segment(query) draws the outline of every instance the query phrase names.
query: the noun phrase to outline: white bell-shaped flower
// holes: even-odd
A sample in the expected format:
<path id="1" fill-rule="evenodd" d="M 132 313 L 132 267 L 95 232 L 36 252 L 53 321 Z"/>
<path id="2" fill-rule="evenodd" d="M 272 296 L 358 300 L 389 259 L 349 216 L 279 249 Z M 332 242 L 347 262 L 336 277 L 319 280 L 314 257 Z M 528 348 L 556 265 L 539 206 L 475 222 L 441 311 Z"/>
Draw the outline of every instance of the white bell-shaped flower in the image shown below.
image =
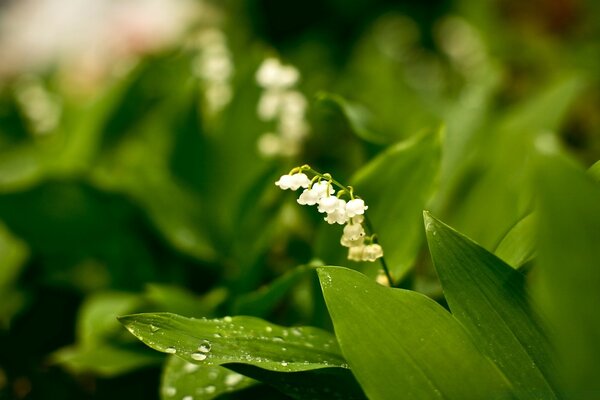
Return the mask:
<path id="1" fill-rule="evenodd" d="M 290 189 L 292 185 L 294 182 L 294 177 L 293 179 L 291 175 L 286 174 L 281 176 L 278 181 L 275 182 L 275 185 L 279 187 L 283 190 L 285 190 Z"/>
<path id="2" fill-rule="evenodd" d="M 363 261 L 363 251 L 365 247 L 363 244 L 357 246 L 351 247 L 348 250 L 348 256 L 347 258 L 352 261 Z"/>
<path id="3" fill-rule="evenodd" d="M 292 182 L 291 188 L 292 190 L 296 190 L 300 188 L 300 187 L 307 188 L 310 184 L 310 180 L 305 173 L 296 173 L 292 175 Z"/>
<path id="4" fill-rule="evenodd" d="M 383 256 L 383 250 L 381 246 L 378 244 L 374 243 L 368 245 L 364 247 L 362 257 L 363 261 L 368 261 L 372 262 L 379 258 Z"/>
<path id="5" fill-rule="evenodd" d="M 336 196 L 332 195 L 328 195 L 330 196 L 323 197 L 319 200 L 318 205 L 318 211 L 321 213 L 333 213 L 336 209 L 338 206 L 338 200 L 339 200 Z"/>
<path id="6" fill-rule="evenodd" d="M 364 213 L 368 208 L 362 199 L 352 199 L 354 200 L 350 200 L 347 204 L 346 210 L 348 217 L 354 217 L 357 215 L 363 215 Z"/>
<path id="7" fill-rule="evenodd" d="M 342 199 L 337 199 L 337 203 L 336 208 L 332 212 L 328 212 L 325 220 L 330 224 L 337 223 L 341 225 L 347 223 L 348 219 L 345 208 L 346 208 L 346 201 Z"/>
<path id="8" fill-rule="evenodd" d="M 279 91 L 269 90 L 265 90 L 262 94 L 259 100 L 257 108 L 257 112 L 260 119 L 264 121 L 269 121 L 275 119 L 279 113 L 281 108 L 281 104 L 282 99 L 281 95 Z"/>
<path id="9" fill-rule="evenodd" d="M 363 227 L 360 223 L 354 223 L 352 224 L 348 224 L 344 227 L 343 234 L 343 238 L 344 236 L 347 240 L 354 241 L 365 236 L 365 231 Z"/>
<path id="10" fill-rule="evenodd" d="M 312 190 L 319 195 L 319 199 L 323 197 L 329 196 L 335 194 L 335 190 L 334 190 L 329 182 L 325 181 L 320 181 L 312 185 L 311 190 Z"/>
<path id="11" fill-rule="evenodd" d="M 288 88 L 294 85 L 299 80 L 299 73 L 297 69 L 292 66 L 284 65 L 276 58 L 267 58 L 260 66 L 256 74 L 256 80 L 259 85 L 265 88 Z"/>
<path id="12" fill-rule="evenodd" d="M 297 202 L 302 205 L 314 205 L 318 203 L 322 198 L 335 193 L 330 184 L 326 181 L 321 181 L 312 185 L 312 187 L 304 190 L 302 194 L 298 198 Z"/>
<path id="13" fill-rule="evenodd" d="M 274 184 L 284 190 L 290 189 L 292 190 L 296 190 L 301 187 L 307 188 L 309 186 L 310 182 L 309 178 L 303 173 L 297 173 L 290 175 L 285 175 L 281 176 L 279 180 Z"/>
<path id="14" fill-rule="evenodd" d="M 353 240 L 343 235 L 341 238 L 340 243 L 342 246 L 350 248 L 353 247 L 362 246 L 364 241 L 364 237 L 360 237 L 358 238 Z"/>

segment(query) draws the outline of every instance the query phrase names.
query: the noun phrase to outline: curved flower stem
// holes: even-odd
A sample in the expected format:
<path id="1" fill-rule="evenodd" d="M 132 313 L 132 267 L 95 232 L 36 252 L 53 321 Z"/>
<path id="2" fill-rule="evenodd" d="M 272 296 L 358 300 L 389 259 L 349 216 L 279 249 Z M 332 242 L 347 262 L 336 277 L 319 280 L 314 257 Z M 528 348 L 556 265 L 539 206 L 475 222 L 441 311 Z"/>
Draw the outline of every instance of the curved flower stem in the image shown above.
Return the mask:
<path id="1" fill-rule="evenodd" d="M 389 270 L 386 262 L 385 261 L 384 256 L 383 256 L 379 258 L 380 262 L 383 270 L 389 283 L 390 287 L 394 287 L 394 283 Z M 374 232 L 371 221 L 370 220 L 366 215 L 365 217 L 365 223 L 367 227 L 370 232 Z"/>

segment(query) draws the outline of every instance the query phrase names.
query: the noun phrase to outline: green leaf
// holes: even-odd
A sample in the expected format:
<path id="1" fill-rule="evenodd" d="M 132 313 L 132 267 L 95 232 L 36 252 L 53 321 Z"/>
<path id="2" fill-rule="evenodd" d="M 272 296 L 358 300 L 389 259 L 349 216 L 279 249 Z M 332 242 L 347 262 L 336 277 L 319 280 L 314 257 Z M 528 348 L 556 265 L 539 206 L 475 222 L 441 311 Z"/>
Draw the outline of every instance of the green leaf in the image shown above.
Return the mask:
<path id="1" fill-rule="evenodd" d="M 535 255 L 536 247 L 535 239 L 536 235 L 536 227 L 535 214 L 529 213 L 515 224 L 507 233 L 503 238 L 494 251 L 495 255 L 514 268 L 518 269 L 533 259 Z"/>
<path id="2" fill-rule="evenodd" d="M 228 393 L 258 384 L 255 380 L 246 377 L 221 366 L 202 366 L 190 363 L 176 356 L 171 356 L 166 363 L 163 373 L 161 387 L 161 398 L 164 400 L 189 396 L 196 400 L 209 400 L 217 397 L 225 393 Z"/>
<path id="3" fill-rule="evenodd" d="M 118 318 L 131 333 L 153 349 L 167 353 L 175 354 L 189 362 L 204 365 L 220 365 L 230 363 L 242 363 L 255 365 L 264 369 L 287 372 L 332 367 L 346 368 L 347 366 L 333 335 L 320 329 L 309 327 L 299 327 L 285 328 L 254 317 L 227 317 L 220 319 L 191 319 L 168 313 L 157 313 L 153 314 L 137 314 Z"/>
<path id="4" fill-rule="evenodd" d="M 524 287 L 524 276 L 498 258 L 467 238 L 433 217 L 428 212 L 424 212 L 427 237 L 433 262 L 441 282 L 447 302 L 454 316 L 471 334 L 476 344 L 498 367 L 513 385 L 517 397 L 523 399 L 552 399 L 557 397 L 553 380 L 554 371 L 550 348 L 541 326 L 537 323 L 538 317 L 532 312 Z"/>
<path id="5" fill-rule="evenodd" d="M 60 364 L 71 372 L 79 374 L 84 373 L 91 373 L 106 377 L 114 377 L 150 365 L 159 365 L 164 358 L 162 355 L 134 348 L 103 343 L 93 347 L 85 347 L 79 346 L 63 348 L 52 354 L 51 361 Z"/>
<path id="6" fill-rule="evenodd" d="M 352 181 L 358 195 L 364 198 L 369 207 L 367 214 L 383 248 L 392 276 L 396 281 L 402 278 L 412 266 L 424 239 L 421 223 L 421 212 L 432 195 L 439 172 L 442 129 L 435 132 L 419 135 L 407 141 L 396 144 L 378 156 L 358 172 Z"/>
<path id="7" fill-rule="evenodd" d="M 139 296 L 135 294 L 123 292 L 100 292 L 88 297 L 82 305 L 78 313 L 77 326 L 77 335 L 78 345 L 84 347 L 92 347 L 114 336 L 121 331 L 119 324 L 116 319 L 120 315 L 131 312 L 141 305 L 141 300 Z"/>
<path id="8" fill-rule="evenodd" d="M 510 387 L 496 367 L 480 353 L 460 324 L 446 310 L 429 298 L 416 292 L 385 287 L 377 284 L 358 272 L 338 267 L 321 267 L 318 271 L 324 296 L 332 319 L 339 344 L 354 374 L 369 398 L 374 400 L 403 398 L 412 399 L 487 399 L 507 397 Z"/>
<path id="9" fill-rule="evenodd" d="M 351 127 L 357 136 L 369 142 L 379 144 L 384 144 L 388 143 L 393 139 L 380 132 L 380 129 L 376 127 L 376 121 L 373 115 L 366 108 L 359 104 L 351 102 L 339 95 L 325 92 L 322 92 L 317 95 L 317 99 L 320 101 L 333 104 L 339 108 L 347 119 Z"/>
<path id="10" fill-rule="evenodd" d="M 588 170 L 588 172 L 596 182 L 600 182 L 600 161 L 598 161 L 592 165 Z"/>
<path id="11" fill-rule="evenodd" d="M 561 368 L 569 398 L 596 399 L 600 390 L 600 316 L 598 312 L 600 301 L 600 248 L 597 243 L 600 236 L 600 187 L 581 167 L 557 155 L 545 153 L 537 157 L 535 180 L 539 217 L 538 280 L 534 281 L 537 297 L 553 327 L 553 339 L 561 357 Z"/>
<path id="12" fill-rule="evenodd" d="M 29 249 L 26 243 L 13 235 L 5 225 L 0 220 L 0 293 L 4 289 L 13 285 L 21 271 L 29 254 Z"/>

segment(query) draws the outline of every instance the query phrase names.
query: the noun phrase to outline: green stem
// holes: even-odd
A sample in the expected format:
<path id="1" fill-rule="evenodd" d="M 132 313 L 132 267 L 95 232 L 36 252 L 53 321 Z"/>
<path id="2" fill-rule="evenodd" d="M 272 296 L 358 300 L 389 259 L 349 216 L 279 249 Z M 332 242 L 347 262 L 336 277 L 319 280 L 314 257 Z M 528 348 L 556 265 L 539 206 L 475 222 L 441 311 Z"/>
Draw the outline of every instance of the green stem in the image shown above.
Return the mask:
<path id="1" fill-rule="evenodd" d="M 385 261 L 384 256 L 383 256 L 379 258 L 380 262 L 383 270 L 389 283 L 389 287 L 394 287 L 394 283 L 389 270 L 386 262 Z M 369 232 L 374 232 L 370 219 L 365 215 L 365 225 L 366 225 Z"/>

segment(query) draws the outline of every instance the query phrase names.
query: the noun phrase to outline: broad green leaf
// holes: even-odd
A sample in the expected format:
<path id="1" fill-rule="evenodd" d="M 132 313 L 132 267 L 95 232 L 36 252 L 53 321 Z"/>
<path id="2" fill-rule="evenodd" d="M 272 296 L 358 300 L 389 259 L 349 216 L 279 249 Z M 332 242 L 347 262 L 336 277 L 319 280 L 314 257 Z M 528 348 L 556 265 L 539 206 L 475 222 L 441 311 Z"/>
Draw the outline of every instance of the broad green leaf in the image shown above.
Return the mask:
<path id="1" fill-rule="evenodd" d="M 535 229 L 536 227 L 535 214 L 529 213 L 515 224 L 507 233 L 495 249 L 494 253 L 498 257 L 514 268 L 518 269 L 533 259 L 535 255 L 535 240 L 536 234 Z"/>
<path id="2" fill-rule="evenodd" d="M 386 137 L 376 125 L 376 121 L 373 115 L 364 106 L 349 101 L 343 97 L 332 93 L 321 92 L 317 96 L 318 100 L 331 103 L 337 106 L 347 119 L 354 132 L 361 138 L 367 141 L 378 144 L 386 144 L 394 139 L 390 137 Z"/>
<path id="3" fill-rule="evenodd" d="M 85 373 L 91 373 L 107 377 L 117 376 L 146 366 L 155 365 L 159 365 L 164 358 L 161 354 L 146 351 L 142 351 L 138 348 L 131 348 L 131 346 L 121 346 L 105 343 L 94 346 L 83 347 L 81 346 L 63 348 L 52 354 L 50 360 L 61 365 L 68 370 L 78 374 Z"/>
<path id="4" fill-rule="evenodd" d="M 320 400 L 341 399 L 348 400 L 364 400 L 366 398 L 361 388 L 354 377 L 348 369 L 340 368 L 326 368 L 315 370 L 310 370 L 284 373 L 285 374 L 258 368 L 257 366 L 246 364 L 228 364 L 227 367 L 245 375 L 269 384 L 288 396 L 294 399 L 301 400 L 307 399 Z"/>
<path id="5" fill-rule="evenodd" d="M 567 160 L 551 153 L 546 153 L 538 156 L 536 165 L 535 184 L 537 188 L 537 202 L 539 214 L 539 243 L 537 264 L 538 280 L 534 282 L 537 296 L 554 329 L 553 339 L 561 357 L 560 364 L 566 387 L 567 398 L 595 399 L 600 391 L 600 316 L 597 309 L 600 302 L 600 187 L 582 168 Z"/>
<path id="6" fill-rule="evenodd" d="M 176 355 L 189 362 L 201 365 L 220 365 L 230 363 L 242 363 L 255 365 L 261 368 L 276 371 L 290 372 L 332 367 L 347 368 L 346 363 L 340 352 L 334 336 L 320 329 L 309 327 L 299 327 L 285 328 L 254 317 L 227 317 L 220 319 L 191 319 L 168 313 L 138 314 L 118 318 L 132 334 L 155 350 Z"/>
<path id="7" fill-rule="evenodd" d="M 224 393 L 228 393 L 242 389 L 257 384 L 256 381 L 226 368 L 219 366 L 203 366 L 191 363 L 175 356 L 170 356 L 167 361 L 163 371 L 161 387 L 161 398 L 165 400 L 185 398 L 187 396 L 192 399 L 197 400 L 208 400 L 216 398 Z"/>
<path id="8" fill-rule="evenodd" d="M 367 214 L 384 250 L 386 259 L 393 277 L 396 281 L 402 278 L 411 267 L 417 255 L 424 238 L 421 223 L 421 213 L 433 192 L 439 171 L 441 138 L 441 129 L 436 132 L 419 135 L 407 141 L 396 144 L 378 156 L 358 172 L 352 181 L 355 187 L 355 192 L 364 199 L 369 208 Z"/>
<path id="9" fill-rule="evenodd" d="M 557 398 L 553 378 L 553 362 L 549 345 L 543 331 L 531 309 L 524 287 L 524 276 L 498 258 L 467 238 L 425 212 L 424 218 L 431 256 L 444 290 L 445 297 L 454 316 L 471 334 L 478 347 L 497 365 L 514 387 L 514 394 L 521 399 L 550 399 Z"/>
<path id="10" fill-rule="evenodd" d="M 338 267 L 321 267 L 318 271 L 324 296 L 332 319 L 339 344 L 355 376 L 370 399 L 487 399 L 506 398 L 510 392 L 510 387 L 498 369 L 478 351 L 467 333 L 452 315 L 431 299 L 419 293 L 400 289 L 393 289 L 379 285 L 358 272 Z"/>

